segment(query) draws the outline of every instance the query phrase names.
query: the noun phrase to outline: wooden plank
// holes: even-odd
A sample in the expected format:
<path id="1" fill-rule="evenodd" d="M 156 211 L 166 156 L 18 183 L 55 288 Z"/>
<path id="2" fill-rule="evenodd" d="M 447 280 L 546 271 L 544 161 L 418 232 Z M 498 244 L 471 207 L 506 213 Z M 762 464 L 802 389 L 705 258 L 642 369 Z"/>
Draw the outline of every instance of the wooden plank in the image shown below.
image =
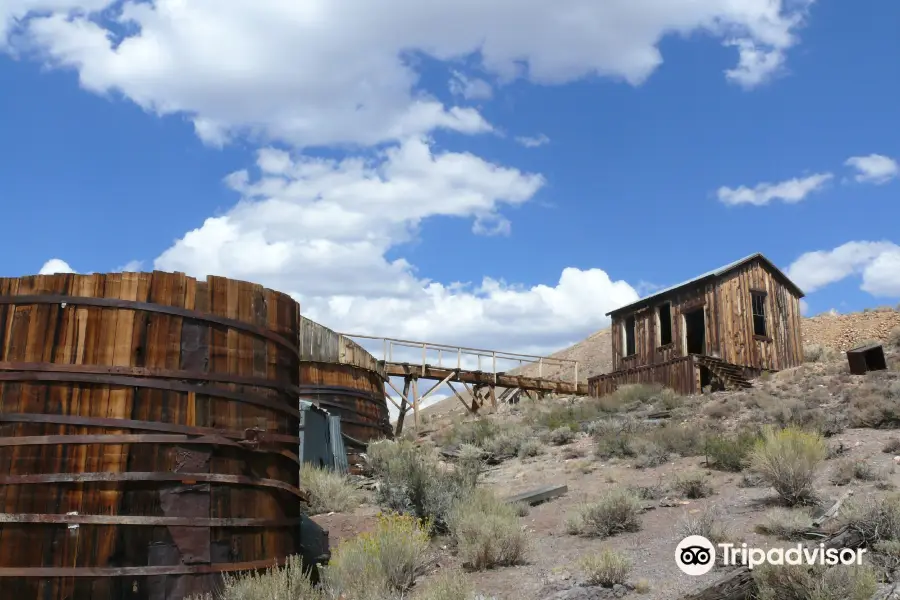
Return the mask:
<path id="1" fill-rule="evenodd" d="M 530 505 L 534 505 L 563 496 L 569 491 L 567 485 L 551 485 L 543 486 L 539 488 L 507 497 L 504 501 L 507 503 L 524 503 Z"/>

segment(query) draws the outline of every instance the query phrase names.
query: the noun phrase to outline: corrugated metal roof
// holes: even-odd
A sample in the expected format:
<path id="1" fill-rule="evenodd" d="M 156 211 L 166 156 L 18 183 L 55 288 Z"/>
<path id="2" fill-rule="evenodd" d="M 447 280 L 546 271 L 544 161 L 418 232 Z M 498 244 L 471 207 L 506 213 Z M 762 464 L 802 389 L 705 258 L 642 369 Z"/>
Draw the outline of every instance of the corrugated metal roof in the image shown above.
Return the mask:
<path id="1" fill-rule="evenodd" d="M 605 314 L 608 316 L 626 309 L 637 306 L 653 299 L 664 295 L 683 287 L 700 282 L 706 279 L 720 276 L 753 260 L 760 259 L 764 262 L 793 289 L 802 298 L 804 294 L 789 278 L 768 259 L 762 253 L 755 253 L 753 254 L 675 285 L 664 288 L 634 302 L 611 311 Z"/>

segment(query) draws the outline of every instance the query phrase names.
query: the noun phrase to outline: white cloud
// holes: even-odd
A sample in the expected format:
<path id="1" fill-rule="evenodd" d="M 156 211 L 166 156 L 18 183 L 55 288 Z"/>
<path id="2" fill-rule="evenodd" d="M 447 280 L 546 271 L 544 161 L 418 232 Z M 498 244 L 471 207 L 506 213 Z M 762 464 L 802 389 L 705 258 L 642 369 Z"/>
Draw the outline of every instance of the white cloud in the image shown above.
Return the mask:
<path id="1" fill-rule="evenodd" d="M 458 71 L 454 71 L 449 86 L 451 93 L 461 96 L 466 99 L 470 100 L 481 99 L 490 99 L 493 95 L 493 89 L 488 81 L 478 78 L 470 78 Z"/>
<path id="2" fill-rule="evenodd" d="M 569 0 L 563 4 L 538 0 L 386 0 L 376 3 L 359 0 L 307 0 L 303 2 L 232 0 L 158 0 L 154 3 L 89 0 L 9 0 L 0 6 L 0 29 L 16 30 L 6 41 L 14 51 L 40 51 L 50 64 L 77 70 L 82 87 L 97 93 L 120 92 L 152 113 L 185 115 L 193 121 L 197 134 L 212 144 L 222 144 L 240 133 L 302 146 L 348 143 L 368 145 L 413 136 L 439 128 L 471 133 L 489 131 L 490 125 L 472 108 L 446 105 L 422 90 L 417 52 L 454 65 L 465 59 L 502 84 L 520 76 L 541 84 L 560 84 L 591 75 L 614 77 L 638 86 L 663 62 L 658 46 L 664 36 L 704 32 L 739 48 L 739 63 L 726 77 L 748 87 L 762 83 L 782 65 L 784 52 L 797 43 L 796 32 L 812 0 Z"/>
<path id="3" fill-rule="evenodd" d="M 435 217 L 474 219 L 476 227 L 506 222 L 499 210 L 529 201 L 544 183 L 542 177 L 491 164 L 467 153 L 434 153 L 425 139 L 411 139 L 368 162 L 356 158 L 336 161 L 297 157 L 272 149 L 261 150 L 257 159 L 258 177 L 241 170 L 225 180 L 243 199 L 224 215 L 208 219 L 198 228 L 189 232 L 155 260 L 155 268 L 201 276 L 211 273 L 255 281 L 295 295 L 307 316 L 337 330 L 509 350 L 550 352 L 608 324 L 605 312 L 637 299 L 636 291 L 624 281 L 612 281 L 603 270 L 564 268 L 556 285 L 517 286 L 485 276 L 480 283 L 440 283 L 419 278 L 404 258 L 387 259 L 403 249 L 401 245 L 414 239 L 420 222 Z"/>
<path id="4" fill-rule="evenodd" d="M 526 136 L 521 136 L 515 138 L 518 143 L 525 147 L 530 148 L 538 147 L 546 144 L 550 142 L 550 140 L 545 134 L 541 134 L 532 137 Z"/>
<path id="5" fill-rule="evenodd" d="M 134 272 L 141 272 L 143 268 L 143 261 L 137 260 L 132 260 L 121 266 L 115 268 L 113 272 L 119 272 L 123 273 Z"/>
<path id="6" fill-rule="evenodd" d="M 858 182 L 865 183 L 882 184 L 900 176 L 900 164 L 895 160 L 889 157 L 877 154 L 873 154 L 866 156 L 855 156 L 850 158 L 845 162 L 845 166 L 853 167 L 857 172 L 855 179 Z"/>
<path id="7" fill-rule="evenodd" d="M 829 251 L 817 251 L 804 253 L 788 267 L 786 273 L 800 288 L 809 293 L 853 275 L 862 275 L 861 289 L 873 295 L 891 297 L 900 296 L 900 245 L 886 241 L 851 241 Z"/>
<path id="8" fill-rule="evenodd" d="M 58 258 L 52 258 L 45 263 L 40 269 L 39 274 L 43 275 L 69 273 L 78 273 L 73 269 L 72 269 L 68 263 Z"/>
<path id="9" fill-rule="evenodd" d="M 781 200 L 787 203 L 796 203 L 805 199 L 809 194 L 821 190 L 834 176 L 830 173 L 819 173 L 801 179 L 796 178 L 776 183 L 762 182 L 751 188 L 741 186 L 735 189 L 722 186 L 717 191 L 718 199 L 727 205 L 749 204 L 759 206 L 767 205 L 774 200 Z"/>
<path id="10" fill-rule="evenodd" d="M 809 312 L 809 306 L 808 302 L 804 299 L 800 299 L 799 304 L 802 317 L 803 316 L 808 316 Z"/>

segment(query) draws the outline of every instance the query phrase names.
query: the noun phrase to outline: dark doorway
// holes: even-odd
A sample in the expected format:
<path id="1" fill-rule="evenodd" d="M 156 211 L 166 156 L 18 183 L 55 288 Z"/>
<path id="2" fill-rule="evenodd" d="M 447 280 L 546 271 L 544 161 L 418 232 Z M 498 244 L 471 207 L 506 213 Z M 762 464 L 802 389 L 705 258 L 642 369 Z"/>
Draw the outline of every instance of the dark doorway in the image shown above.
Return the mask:
<path id="1" fill-rule="evenodd" d="M 704 310 L 701 308 L 684 314 L 686 349 L 687 353 L 692 354 L 705 354 L 706 350 Z"/>

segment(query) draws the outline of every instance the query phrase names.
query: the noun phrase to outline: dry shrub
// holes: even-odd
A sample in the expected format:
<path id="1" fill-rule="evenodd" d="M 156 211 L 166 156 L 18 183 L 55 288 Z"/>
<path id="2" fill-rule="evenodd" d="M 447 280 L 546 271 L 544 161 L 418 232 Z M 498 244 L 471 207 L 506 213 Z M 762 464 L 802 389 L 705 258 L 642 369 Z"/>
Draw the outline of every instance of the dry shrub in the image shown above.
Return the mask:
<path id="1" fill-rule="evenodd" d="M 887 380 L 883 380 L 885 386 L 881 387 L 874 382 L 860 387 L 854 392 L 847 409 L 851 427 L 866 428 L 890 428 L 900 426 L 900 403 L 896 400 L 900 399 L 900 385 L 896 390 Z M 873 382 L 879 380 L 872 377 Z"/>
<path id="2" fill-rule="evenodd" d="M 738 472 L 744 469 L 747 465 L 749 455 L 760 438 L 759 432 L 743 431 L 735 435 L 716 435 L 707 439 L 705 451 L 708 465 L 714 468 L 726 471 Z"/>
<path id="3" fill-rule="evenodd" d="M 639 498 L 630 490 L 622 488 L 614 488 L 603 494 L 597 502 L 582 505 L 575 514 L 568 519 L 566 524 L 569 534 L 591 537 L 608 537 L 619 533 L 639 531 L 641 525 L 640 516 L 642 508 Z"/>
<path id="4" fill-rule="evenodd" d="M 559 427 L 548 432 L 544 437 L 544 441 L 555 446 L 561 446 L 569 444 L 575 440 L 576 434 L 570 427 Z"/>
<path id="5" fill-rule="evenodd" d="M 685 457 L 702 455 L 706 433 L 701 427 L 690 423 L 673 424 L 669 423 L 651 430 L 645 437 L 667 451 Z"/>
<path id="6" fill-rule="evenodd" d="M 375 474 L 380 480 L 376 498 L 379 504 L 391 510 L 429 520 L 437 532 L 445 531 L 448 516 L 456 500 L 469 494 L 474 487 L 477 479 L 477 466 L 472 468 L 459 468 L 451 470 L 442 467 L 433 455 L 427 454 L 411 442 L 380 441 L 369 446 L 368 454 Z"/>
<path id="7" fill-rule="evenodd" d="M 399 515 L 381 515 L 374 530 L 344 541 L 334 550 L 328 566 L 323 568 L 323 584 L 332 597 L 365 598 L 383 598 L 391 594 L 402 594 L 410 589 L 427 564 L 427 552 L 429 548 L 429 525 L 409 516 Z"/>
<path id="8" fill-rule="evenodd" d="M 833 348 L 817 344 L 803 346 L 804 362 L 830 362 L 841 358 L 841 353 Z"/>
<path id="9" fill-rule="evenodd" d="M 610 588 L 616 585 L 622 585 L 626 583 L 632 568 L 632 563 L 625 555 L 609 549 L 605 549 L 599 554 L 589 554 L 582 557 L 579 563 L 587 584 Z"/>
<path id="10" fill-rule="evenodd" d="M 522 530 L 517 517 L 517 509 L 494 496 L 489 490 L 477 489 L 469 496 L 458 501 L 450 515 L 449 530 L 464 566 L 476 570 L 519 564 L 523 562 L 528 548 L 527 534 Z"/>
<path id="11" fill-rule="evenodd" d="M 479 417 L 475 419 L 458 422 L 438 432 L 434 436 L 435 442 L 442 446 L 454 446 L 462 444 L 470 444 L 482 447 L 488 439 L 497 435 L 501 429 L 497 423 L 485 417 Z"/>
<path id="12" fill-rule="evenodd" d="M 877 577 L 873 569 L 867 565 L 853 566 L 839 565 L 832 567 L 797 565 L 762 565 L 753 570 L 753 577 L 758 587 L 757 600 L 870 600 L 877 590 Z"/>
<path id="13" fill-rule="evenodd" d="M 886 343 L 887 346 L 897 349 L 900 349 L 900 327 L 895 327 L 897 328 L 892 329 L 887 338 Z"/>
<path id="14" fill-rule="evenodd" d="M 848 459 L 838 462 L 831 476 L 831 482 L 835 485 L 847 485 L 855 479 L 863 481 L 880 481 L 886 479 L 886 473 L 881 469 L 874 466 L 867 460 L 855 460 Z"/>
<path id="15" fill-rule="evenodd" d="M 657 467 L 668 462 L 669 458 L 669 452 L 654 442 L 646 440 L 638 440 L 634 447 L 637 457 L 634 462 L 635 467 L 641 469 Z"/>
<path id="16" fill-rule="evenodd" d="M 766 512 L 761 523 L 756 525 L 755 531 L 763 535 L 770 535 L 782 540 L 795 541 L 803 539 L 805 532 L 812 528 L 812 517 L 808 509 L 795 509 L 775 508 Z"/>
<path id="17" fill-rule="evenodd" d="M 474 594 L 474 589 L 470 580 L 461 570 L 449 568 L 451 569 L 443 569 L 427 580 L 420 589 L 417 585 L 413 595 L 413 600 L 470 600 Z"/>
<path id="18" fill-rule="evenodd" d="M 825 459 L 826 447 L 820 435 L 791 427 L 779 430 L 767 428 L 763 431 L 762 439 L 757 443 L 750 456 L 751 468 L 761 476 L 777 492 L 784 502 L 791 506 L 811 502 L 816 498 L 814 486 L 818 468 Z"/>
<path id="19" fill-rule="evenodd" d="M 690 499 L 698 499 L 707 497 L 713 494 L 713 489 L 705 475 L 701 473 L 694 473 L 684 476 L 677 476 L 674 482 L 673 487 L 684 497 Z"/>
<path id="20" fill-rule="evenodd" d="M 739 400 L 733 397 L 724 397 L 712 401 L 706 405 L 703 409 L 704 414 L 715 419 L 723 419 L 731 417 L 738 413 L 741 408 L 741 404 Z"/>
<path id="21" fill-rule="evenodd" d="M 521 458 L 534 457 L 544 453 L 545 449 L 539 440 L 534 438 L 526 438 L 521 440 L 516 451 L 516 455 Z"/>
<path id="22" fill-rule="evenodd" d="M 319 468 L 309 464 L 303 464 L 300 474 L 301 485 L 308 493 L 310 501 L 310 514 L 318 514 L 328 512 L 344 512 L 354 509 L 362 502 L 363 494 L 350 481 L 345 475 L 329 470 Z"/>
<path id="23" fill-rule="evenodd" d="M 900 495 L 892 494 L 884 497 L 876 498 L 869 497 L 861 500 L 853 499 L 845 503 L 841 508 L 840 521 L 849 528 L 858 532 L 863 536 L 869 546 L 881 541 L 900 541 Z"/>
<path id="24" fill-rule="evenodd" d="M 892 438 L 886 442 L 882 450 L 883 453 L 892 454 L 896 454 L 900 453 L 900 439 L 896 438 Z"/>
<path id="25" fill-rule="evenodd" d="M 709 540 L 715 544 L 723 543 L 728 541 L 729 533 L 727 525 L 723 520 L 721 512 L 717 508 L 708 506 L 704 509 L 696 513 L 686 513 L 679 523 L 678 528 L 679 534 L 685 537 L 696 535 L 702 536 Z"/>
<path id="26" fill-rule="evenodd" d="M 289 556 L 284 567 L 236 574 L 224 573 L 221 592 L 216 596 L 216 600 L 271 600 L 275 598 L 314 600 L 326 600 L 325 590 L 315 586 L 304 571 L 299 556 Z M 201 596 L 194 596 L 189 600 L 213 600 L 213 596 L 208 594 Z"/>

